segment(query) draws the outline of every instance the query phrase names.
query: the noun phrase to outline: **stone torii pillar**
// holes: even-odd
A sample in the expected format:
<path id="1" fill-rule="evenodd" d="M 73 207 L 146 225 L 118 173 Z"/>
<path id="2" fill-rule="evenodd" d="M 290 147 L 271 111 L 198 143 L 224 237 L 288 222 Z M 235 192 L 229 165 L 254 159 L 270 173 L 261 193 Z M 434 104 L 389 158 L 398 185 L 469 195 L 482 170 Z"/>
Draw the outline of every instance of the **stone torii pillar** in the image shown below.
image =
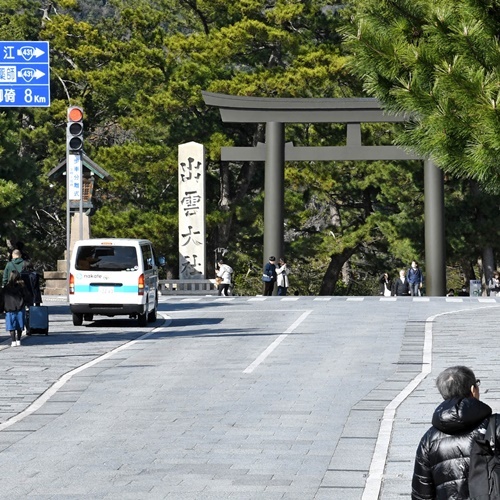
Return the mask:
<path id="1" fill-rule="evenodd" d="M 258 98 L 226 95 L 202 91 L 205 104 L 219 108 L 223 122 L 249 123 L 266 123 L 266 144 L 255 147 L 223 147 L 221 151 L 221 161 L 265 161 L 264 240 L 263 263 L 267 262 L 269 255 L 282 256 L 284 245 L 284 161 L 359 161 L 382 160 L 424 160 L 425 230 L 425 247 L 427 294 L 433 296 L 444 296 L 446 291 L 446 280 L 443 177 L 442 172 L 430 161 L 420 156 L 410 154 L 394 146 L 362 146 L 360 124 L 374 122 L 405 122 L 408 117 L 385 114 L 378 100 L 370 98 L 349 98 L 345 99 L 329 98 Z M 285 144 L 284 123 L 344 123 L 348 126 L 346 146 L 336 147 L 295 147 L 291 144 Z"/>
<path id="2" fill-rule="evenodd" d="M 275 255 L 277 259 L 284 256 L 284 167 L 285 157 L 284 124 L 277 122 L 270 122 L 266 124 L 266 152 L 265 185 L 268 189 L 264 194 L 264 250 L 263 263 L 265 264 L 271 255 Z"/>

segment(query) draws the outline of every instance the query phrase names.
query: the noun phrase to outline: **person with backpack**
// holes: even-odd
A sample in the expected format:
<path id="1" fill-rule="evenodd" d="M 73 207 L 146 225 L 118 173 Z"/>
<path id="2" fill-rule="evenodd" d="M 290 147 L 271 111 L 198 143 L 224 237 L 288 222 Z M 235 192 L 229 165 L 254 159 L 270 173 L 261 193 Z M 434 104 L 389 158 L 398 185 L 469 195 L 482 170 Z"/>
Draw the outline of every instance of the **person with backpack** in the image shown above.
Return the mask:
<path id="1" fill-rule="evenodd" d="M 2 284 L 4 287 L 10 279 L 11 271 L 15 270 L 19 273 L 21 273 L 23 269 L 24 265 L 24 260 L 22 257 L 22 252 L 18 249 L 14 249 L 12 253 L 12 258 L 6 265 L 3 273 Z"/>
<path id="2" fill-rule="evenodd" d="M 469 466 L 472 448 L 476 441 L 484 438 L 492 413 L 492 408 L 479 400 L 479 391 L 480 381 L 471 369 L 464 366 L 455 366 L 446 369 L 437 376 L 436 385 L 444 400 L 435 410 L 432 419 L 432 426 L 423 436 L 417 449 L 412 482 L 412 500 L 471 500 L 469 492 Z M 496 427 L 495 431 L 496 439 L 500 438 L 500 430 Z"/>
<path id="3" fill-rule="evenodd" d="M 17 270 L 12 270 L 7 283 L 2 290 L 2 298 L 3 308 L 5 312 L 5 320 L 6 330 L 10 333 L 11 339 L 11 347 L 21 346 L 21 340 L 22 332 L 25 326 L 25 307 L 29 297 L 23 280 L 20 274 Z"/>

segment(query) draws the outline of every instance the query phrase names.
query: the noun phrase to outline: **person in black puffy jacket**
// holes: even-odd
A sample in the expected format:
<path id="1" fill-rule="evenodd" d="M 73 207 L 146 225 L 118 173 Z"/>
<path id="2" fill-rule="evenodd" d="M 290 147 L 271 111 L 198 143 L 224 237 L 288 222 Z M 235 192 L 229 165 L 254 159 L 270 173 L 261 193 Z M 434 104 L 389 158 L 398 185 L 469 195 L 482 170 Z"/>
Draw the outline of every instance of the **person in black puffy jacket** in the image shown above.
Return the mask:
<path id="1" fill-rule="evenodd" d="M 479 400 L 479 388 L 480 382 L 475 376 L 472 370 L 464 366 L 455 366 L 445 370 L 436 378 L 436 385 L 444 400 L 436 409 L 433 415 L 431 428 L 424 434 L 417 449 L 412 484 L 412 500 L 469 500 L 468 476 L 470 455 L 472 444 L 476 438 L 484 437 L 492 410 L 489 406 Z M 498 427 L 496 432 L 497 440 L 500 436 Z"/>

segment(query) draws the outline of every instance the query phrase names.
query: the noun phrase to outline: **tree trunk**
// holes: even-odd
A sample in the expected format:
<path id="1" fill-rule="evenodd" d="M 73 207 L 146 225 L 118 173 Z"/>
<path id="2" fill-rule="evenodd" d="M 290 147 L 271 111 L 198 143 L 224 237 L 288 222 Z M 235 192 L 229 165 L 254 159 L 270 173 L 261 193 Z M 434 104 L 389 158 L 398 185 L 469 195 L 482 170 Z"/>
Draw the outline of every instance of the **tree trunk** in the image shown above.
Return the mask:
<path id="1" fill-rule="evenodd" d="M 336 287 L 338 281 L 344 265 L 356 251 L 356 248 L 346 248 L 339 254 L 335 254 L 331 256 L 331 260 L 322 282 L 321 289 L 320 287 L 319 295 L 334 295 Z"/>
<path id="2" fill-rule="evenodd" d="M 482 264 L 483 272 L 481 276 L 482 283 L 483 295 L 487 295 L 487 286 L 492 276 L 495 269 L 494 254 L 493 248 L 490 246 L 483 248 L 482 257 Z"/>
<path id="3" fill-rule="evenodd" d="M 468 288 L 470 284 L 470 280 L 475 280 L 476 278 L 473 263 L 467 260 L 460 260 L 459 262 L 460 268 L 464 276 L 464 281 L 463 286 L 467 287 Z"/>

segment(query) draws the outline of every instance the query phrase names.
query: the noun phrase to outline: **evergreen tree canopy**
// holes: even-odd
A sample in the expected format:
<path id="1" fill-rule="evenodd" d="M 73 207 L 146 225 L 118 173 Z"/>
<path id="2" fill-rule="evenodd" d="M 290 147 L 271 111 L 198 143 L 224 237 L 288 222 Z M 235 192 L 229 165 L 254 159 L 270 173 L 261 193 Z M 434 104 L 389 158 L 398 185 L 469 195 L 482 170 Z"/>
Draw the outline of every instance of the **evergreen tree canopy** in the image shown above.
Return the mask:
<path id="1" fill-rule="evenodd" d="M 0 31 L 4 40 L 46 40 L 50 42 L 51 104 L 48 108 L 7 109 L 0 112 L 0 235 L 3 240 L 22 239 L 41 268 L 54 269 L 55 260 L 61 258 L 66 244 L 66 189 L 64 183 L 46 176 L 65 156 L 66 112 L 69 105 L 81 105 L 84 111 L 84 148 L 87 155 L 111 174 L 114 180 L 106 184 L 97 179 L 91 223 L 92 236 L 143 237 L 151 239 L 159 252 L 167 257 L 169 277 L 177 277 L 178 262 L 177 191 L 177 145 L 194 140 L 205 145 L 207 153 L 207 276 L 213 276 L 210 261 L 215 248 L 228 248 L 227 258 L 236 272 L 238 293 L 260 293 L 263 233 L 264 164 L 260 162 L 220 162 L 220 146 L 253 146 L 264 141 L 264 124 L 251 125 L 222 123 L 218 111 L 204 105 L 201 90 L 246 96 L 269 97 L 362 97 L 361 81 L 347 69 L 348 55 L 339 32 L 343 21 L 338 9 L 327 8 L 321 0 L 65 0 L 0 0 Z M 378 275 L 388 270 L 393 276 L 398 268 L 423 257 L 423 175 L 421 162 L 288 162 L 285 167 L 285 256 L 292 270 L 290 290 L 306 294 L 370 293 Z M 447 227 L 450 259 L 462 258 L 460 266 L 469 268 L 483 246 L 497 246 L 487 227 L 496 205 L 465 182 L 450 184 L 452 195 L 447 197 L 451 223 Z M 285 136 L 297 146 L 346 145 L 346 125 L 326 124 L 286 124 Z M 391 144 L 398 136 L 394 126 L 386 124 L 362 124 L 363 145 Z M 415 115 L 414 134 L 422 133 L 425 117 L 420 108 L 402 107 L 386 76 L 388 100 L 397 111 L 410 111 Z M 424 2 L 406 9 L 415 17 L 402 22 L 401 30 L 416 18 L 424 20 Z M 383 63 L 399 76 L 398 56 Z M 349 42 L 357 57 L 361 46 L 352 38 Z M 472 213 L 464 209 L 473 199 L 476 203 Z M 474 245 L 460 234 L 475 235 Z M 421 77 L 418 85 L 425 87 L 426 79 Z M 367 11 L 368 1 L 358 2 Z M 447 133 L 457 132 L 448 124 Z M 364 54 L 365 65 L 371 54 Z"/>
<path id="2" fill-rule="evenodd" d="M 390 111 L 409 114 L 412 118 L 405 133 L 398 137 L 398 142 L 410 149 L 433 159 L 440 167 L 456 176 L 475 179 L 488 189 L 500 191 L 500 165 L 498 159 L 500 152 L 500 52 L 498 34 L 500 30 L 500 2 L 496 0 L 461 0 L 350 0 L 348 14 L 350 23 L 346 28 L 349 47 L 352 51 L 351 67 L 362 80 L 367 93 L 380 99 Z"/>

